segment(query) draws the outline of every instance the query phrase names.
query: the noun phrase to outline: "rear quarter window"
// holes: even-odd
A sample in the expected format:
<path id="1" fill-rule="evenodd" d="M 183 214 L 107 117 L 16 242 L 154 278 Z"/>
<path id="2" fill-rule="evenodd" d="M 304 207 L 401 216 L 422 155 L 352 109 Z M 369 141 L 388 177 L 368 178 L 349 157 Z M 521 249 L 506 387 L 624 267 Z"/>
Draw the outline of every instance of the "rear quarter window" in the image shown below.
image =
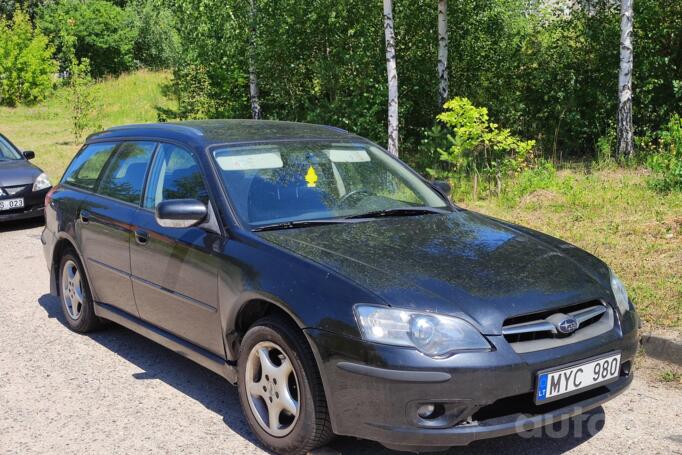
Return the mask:
<path id="1" fill-rule="evenodd" d="M 67 169 L 62 179 L 62 183 L 88 190 L 94 190 L 100 175 L 104 167 L 119 143 L 98 143 L 88 145 L 79 152 Z"/>

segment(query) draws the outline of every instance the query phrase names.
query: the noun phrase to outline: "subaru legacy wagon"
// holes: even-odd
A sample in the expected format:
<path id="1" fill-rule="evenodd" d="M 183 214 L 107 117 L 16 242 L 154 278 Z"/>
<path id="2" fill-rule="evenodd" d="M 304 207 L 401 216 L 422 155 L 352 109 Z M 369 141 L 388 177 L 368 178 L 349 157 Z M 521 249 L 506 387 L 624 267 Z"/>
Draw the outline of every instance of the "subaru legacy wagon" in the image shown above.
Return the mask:
<path id="1" fill-rule="evenodd" d="M 449 201 L 447 184 L 430 182 L 372 142 L 334 127 L 270 121 L 219 120 L 115 127 L 89 137 L 58 183 L 46 196 L 46 225 L 42 237 L 53 293 L 59 297 L 69 328 L 88 333 L 107 319 L 131 329 L 212 370 L 236 386 L 248 424 L 265 447 L 280 454 L 301 454 L 328 442 L 336 434 L 373 440 L 396 450 L 429 451 L 538 428 L 589 411 L 624 391 L 632 380 L 639 319 L 621 281 L 605 263 L 581 249 L 544 234 L 460 208 Z"/>

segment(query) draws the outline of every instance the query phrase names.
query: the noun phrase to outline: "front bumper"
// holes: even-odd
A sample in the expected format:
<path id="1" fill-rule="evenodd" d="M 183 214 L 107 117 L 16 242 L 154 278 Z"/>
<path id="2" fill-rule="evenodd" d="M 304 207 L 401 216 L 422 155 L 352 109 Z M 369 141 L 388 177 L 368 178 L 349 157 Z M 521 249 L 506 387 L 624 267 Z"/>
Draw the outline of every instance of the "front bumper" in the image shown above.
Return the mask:
<path id="1" fill-rule="evenodd" d="M 44 217 L 44 205 L 45 197 L 50 188 L 34 192 L 29 190 L 10 196 L 4 196 L 3 199 L 23 198 L 25 206 L 20 209 L 0 212 L 0 222 L 12 221 L 37 218 Z"/>
<path id="2" fill-rule="evenodd" d="M 578 415 L 597 407 L 625 390 L 633 378 L 631 369 L 637 347 L 636 319 L 633 312 L 618 329 L 595 338 L 553 349 L 524 354 L 516 354 L 501 336 L 487 337 L 496 346 L 492 352 L 462 353 L 447 359 L 432 359 L 414 350 L 373 344 L 315 329 L 305 330 L 320 366 L 334 433 L 377 441 L 390 448 L 414 451 L 432 451 L 452 446 L 465 445 L 477 440 L 527 431 Z M 621 351 L 621 375 L 617 381 L 547 404 L 535 405 L 533 401 L 536 372 L 615 351 Z M 435 402 L 442 406 L 444 418 L 426 422 L 417 415 L 418 406 Z"/>

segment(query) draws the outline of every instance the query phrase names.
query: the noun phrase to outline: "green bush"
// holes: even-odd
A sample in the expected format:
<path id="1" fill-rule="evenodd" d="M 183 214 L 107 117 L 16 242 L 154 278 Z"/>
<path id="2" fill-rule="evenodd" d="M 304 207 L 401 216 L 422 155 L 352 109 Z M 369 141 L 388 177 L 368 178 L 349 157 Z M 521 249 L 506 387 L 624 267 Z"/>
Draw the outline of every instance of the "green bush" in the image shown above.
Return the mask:
<path id="1" fill-rule="evenodd" d="M 503 179 L 527 169 L 531 163 L 535 141 L 526 141 L 512 135 L 509 129 L 501 129 L 497 124 L 490 122 L 487 109 L 483 107 L 476 107 L 468 99 L 456 97 L 444 104 L 445 111 L 436 117 L 449 129 L 448 139 L 449 143 L 448 148 L 440 149 L 440 158 L 451 166 L 449 173 L 451 178 L 455 175 L 472 177 L 472 191 L 475 199 L 478 195 L 479 190 L 487 188 L 490 194 L 501 195 Z"/>
<path id="2" fill-rule="evenodd" d="M 662 191 L 682 191 L 682 118 L 675 113 L 670 120 L 667 126 L 658 134 L 659 138 L 657 153 L 650 155 L 647 161 L 647 164 L 654 174 L 650 181 L 651 186 L 656 189 Z"/>
<path id="3" fill-rule="evenodd" d="M 58 48 L 60 64 L 65 71 L 70 66 L 72 54 L 79 60 L 85 58 L 89 60 L 93 77 L 99 77 L 109 74 L 118 74 L 134 67 L 134 56 L 133 52 L 137 31 L 132 10 L 125 10 L 109 2 L 102 0 L 63 0 L 49 5 L 42 10 L 38 23 Z"/>
<path id="4" fill-rule="evenodd" d="M 49 44 L 47 39 L 40 31 L 33 28 L 27 15 L 21 11 L 16 11 L 11 22 L 0 18 L 0 104 L 14 106 L 19 103 L 34 103 L 43 100 L 54 86 L 54 74 L 58 67 L 52 59 L 54 49 Z"/>
<path id="5" fill-rule="evenodd" d="M 179 51 L 179 37 L 175 27 L 175 20 L 173 15 L 164 5 L 164 0 L 137 0 L 128 4 L 127 10 L 133 18 L 136 36 L 133 50 L 135 62 L 139 65 L 154 69 L 165 68 L 170 68 L 177 59 Z"/>

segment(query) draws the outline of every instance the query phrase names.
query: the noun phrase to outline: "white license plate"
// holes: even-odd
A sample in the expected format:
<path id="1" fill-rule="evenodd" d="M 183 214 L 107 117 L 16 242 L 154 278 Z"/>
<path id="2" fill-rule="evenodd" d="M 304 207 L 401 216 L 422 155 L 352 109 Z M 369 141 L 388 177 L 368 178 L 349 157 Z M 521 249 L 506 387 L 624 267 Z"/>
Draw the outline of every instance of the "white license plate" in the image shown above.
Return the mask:
<path id="1" fill-rule="evenodd" d="M 22 208 L 24 207 L 24 199 L 22 198 L 18 198 L 14 199 L 0 200 L 0 211 L 12 210 Z"/>
<path id="2" fill-rule="evenodd" d="M 580 364 L 543 371 L 538 374 L 537 388 L 535 398 L 536 403 L 549 402 L 572 394 L 576 392 L 615 380 L 619 376 L 621 355 L 617 353 L 590 360 Z"/>

